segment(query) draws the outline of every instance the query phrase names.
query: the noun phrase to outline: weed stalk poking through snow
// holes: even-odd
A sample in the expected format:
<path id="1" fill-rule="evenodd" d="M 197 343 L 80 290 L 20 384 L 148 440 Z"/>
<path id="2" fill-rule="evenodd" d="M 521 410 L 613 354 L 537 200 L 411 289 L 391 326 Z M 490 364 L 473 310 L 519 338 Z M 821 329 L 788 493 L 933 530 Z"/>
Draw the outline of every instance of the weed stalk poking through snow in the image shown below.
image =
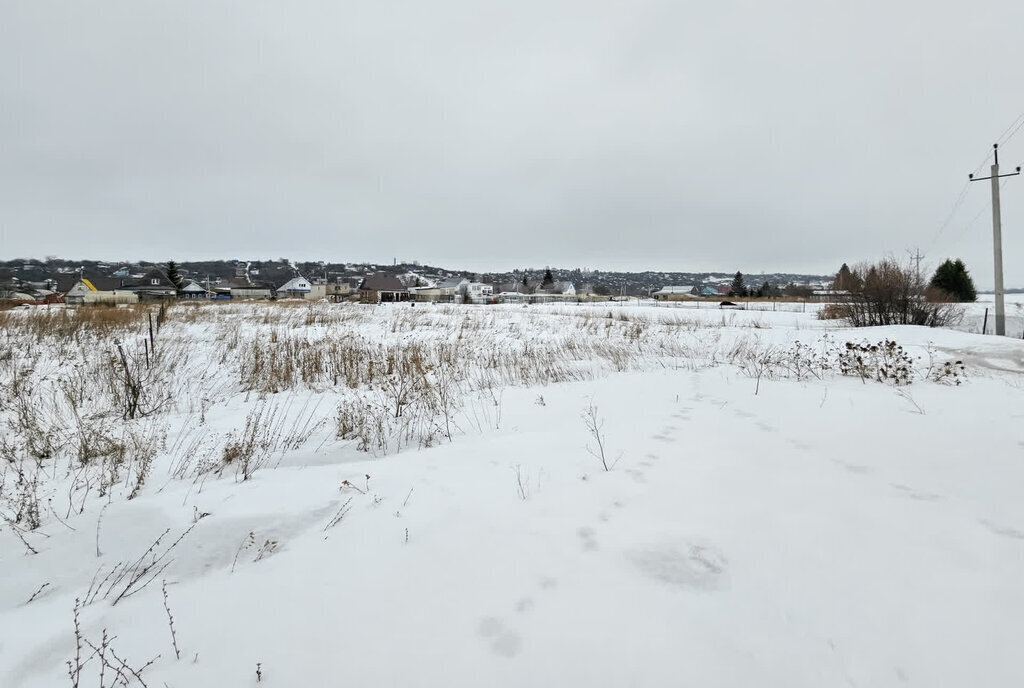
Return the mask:
<path id="1" fill-rule="evenodd" d="M 162 590 L 164 607 L 168 617 L 170 631 L 172 639 L 172 645 L 177 659 L 180 659 L 180 652 L 177 643 L 173 616 L 169 606 L 167 590 L 167 584 L 166 580 L 162 580 Z"/>
<path id="2" fill-rule="evenodd" d="M 39 587 L 25 603 L 26 605 L 30 603 L 36 599 L 47 587 L 52 584 L 49 582 L 45 582 Z"/>
<path id="3" fill-rule="evenodd" d="M 235 570 L 238 559 L 243 550 L 247 550 L 251 547 L 255 546 L 255 536 L 253 531 L 250 531 L 243 540 L 236 552 L 231 569 L 232 574 Z"/>
<path id="4" fill-rule="evenodd" d="M 521 464 L 516 464 L 512 469 L 514 472 L 516 477 L 517 491 L 519 497 L 522 501 L 526 501 L 529 496 L 529 476 L 524 474 Z"/>
<path id="5" fill-rule="evenodd" d="M 594 440 L 596 444 L 596 448 L 588 444 L 586 447 L 588 452 L 600 461 L 605 471 L 609 471 L 618 463 L 618 458 L 609 466 L 606 454 L 606 439 L 603 429 L 605 420 L 598 417 L 598 410 L 592 400 L 582 414 L 581 413 L 587 431 Z"/>
<path id="6" fill-rule="evenodd" d="M 351 508 L 350 505 L 354 498 L 349 498 L 346 502 L 345 501 L 327 524 L 324 529 L 325 532 L 340 523 L 341 521 Z"/>

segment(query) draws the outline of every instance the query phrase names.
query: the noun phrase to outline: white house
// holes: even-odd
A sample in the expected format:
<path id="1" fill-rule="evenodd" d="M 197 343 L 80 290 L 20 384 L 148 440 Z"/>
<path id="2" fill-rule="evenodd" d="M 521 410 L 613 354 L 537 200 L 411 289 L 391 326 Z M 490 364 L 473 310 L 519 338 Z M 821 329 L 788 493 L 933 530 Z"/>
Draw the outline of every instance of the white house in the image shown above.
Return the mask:
<path id="1" fill-rule="evenodd" d="M 121 281 L 107 278 L 81 278 L 65 293 L 65 302 L 74 305 L 109 304 L 129 304 L 138 303 L 139 299 L 136 293 L 121 288 Z"/>
<path id="2" fill-rule="evenodd" d="M 290 280 L 283 285 L 277 288 L 276 292 L 279 298 L 298 298 L 303 299 L 308 297 L 312 291 L 312 287 L 311 283 L 300 275 Z"/>
<path id="3" fill-rule="evenodd" d="M 469 280 L 459 277 L 451 277 L 440 281 L 437 285 L 439 300 L 445 302 L 452 302 L 465 291 L 469 284 Z"/>
<path id="4" fill-rule="evenodd" d="M 209 291 L 197 282 L 192 280 L 179 291 L 180 298 L 185 299 L 200 299 L 213 298 L 214 294 L 212 291 Z"/>
<path id="5" fill-rule="evenodd" d="M 699 287 L 688 285 L 683 286 L 665 286 L 650 295 L 655 299 L 668 301 L 675 300 L 685 300 L 699 296 L 700 292 Z"/>
<path id="6" fill-rule="evenodd" d="M 487 303 L 492 301 L 493 297 L 493 285 L 476 282 L 467 282 L 464 286 L 464 291 L 462 292 L 463 302 L 468 303 Z"/>
<path id="7" fill-rule="evenodd" d="M 516 303 L 525 304 L 530 302 L 531 295 L 523 292 L 507 291 L 502 291 L 497 296 L 499 303 Z"/>
<path id="8" fill-rule="evenodd" d="M 554 282 L 549 286 L 543 287 L 531 296 L 531 302 L 541 303 L 550 302 L 572 301 L 576 300 L 576 289 L 573 283 L 568 281 L 560 282 Z"/>

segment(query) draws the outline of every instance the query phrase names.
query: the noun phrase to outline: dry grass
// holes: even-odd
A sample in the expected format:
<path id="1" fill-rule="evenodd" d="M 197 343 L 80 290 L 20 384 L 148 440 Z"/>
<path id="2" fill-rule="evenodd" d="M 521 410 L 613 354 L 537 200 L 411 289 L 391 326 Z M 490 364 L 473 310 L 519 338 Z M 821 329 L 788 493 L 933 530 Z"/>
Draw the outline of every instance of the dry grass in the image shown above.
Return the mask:
<path id="1" fill-rule="evenodd" d="M 679 311 L 640 312 L 611 308 L 468 308 L 451 305 L 411 307 L 290 302 L 177 304 L 150 342 L 148 307 L 33 310 L 0 313 L 0 516 L 30 544 L 33 532 L 60 518 L 73 517 L 103 500 L 134 497 L 149 486 L 154 466 L 163 466 L 170 479 L 205 481 L 227 473 L 244 482 L 260 469 L 272 467 L 315 435 L 323 442 L 338 438 L 353 449 L 381 454 L 452 441 L 463 434 L 502 426 L 502 389 L 586 380 L 621 371 L 736 365 L 758 381 L 782 378 L 801 380 L 830 374 L 838 362 L 821 347 L 772 348 L 760 341 L 757 324 L 732 312 L 701 319 Z M 223 411 L 226 404 L 243 410 Z"/>
<path id="2" fill-rule="evenodd" d="M 841 304 L 830 303 L 823 306 L 817 313 L 817 318 L 820 320 L 838 320 L 846 317 L 846 308 Z"/>
<path id="3" fill-rule="evenodd" d="M 138 327 L 153 309 L 143 305 L 136 305 L 123 307 L 95 305 L 71 308 L 37 309 L 33 311 L 0 311 L 0 329 L 6 330 L 10 334 L 27 334 L 40 341 L 45 338 L 68 339 L 84 332 L 107 334 Z"/>

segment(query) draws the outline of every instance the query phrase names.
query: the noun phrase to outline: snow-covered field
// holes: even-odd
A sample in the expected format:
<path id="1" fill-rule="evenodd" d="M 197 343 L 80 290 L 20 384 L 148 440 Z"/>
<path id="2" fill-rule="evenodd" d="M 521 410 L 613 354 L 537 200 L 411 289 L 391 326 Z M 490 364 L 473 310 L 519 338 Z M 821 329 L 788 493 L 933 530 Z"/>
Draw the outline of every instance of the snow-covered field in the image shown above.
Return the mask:
<path id="1" fill-rule="evenodd" d="M 904 327 L 851 330 L 795 309 L 732 311 L 641 306 L 503 306 L 213 305 L 172 307 L 149 348 L 146 314 L 122 311 L 121 323 L 68 311 L 7 313 L 0 326 L 0 686 L 515 686 L 1024 686 L 1019 641 L 1024 629 L 1024 341 L 959 331 Z"/>
<path id="2" fill-rule="evenodd" d="M 977 301 L 969 304 L 961 304 L 962 318 L 953 328 L 964 332 L 983 333 L 993 334 L 995 330 L 994 320 L 995 314 L 994 294 L 979 294 Z M 1024 333 L 1024 293 L 1006 294 L 1004 300 L 1006 320 L 1006 334 L 1011 337 L 1020 339 Z M 824 303 L 790 303 L 754 301 L 740 304 L 743 309 L 757 311 L 782 311 L 806 313 L 811 312 L 815 313 L 823 307 Z M 661 303 L 645 302 L 649 305 L 680 310 L 718 310 L 718 302 L 701 300 L 693 301 Z"/>

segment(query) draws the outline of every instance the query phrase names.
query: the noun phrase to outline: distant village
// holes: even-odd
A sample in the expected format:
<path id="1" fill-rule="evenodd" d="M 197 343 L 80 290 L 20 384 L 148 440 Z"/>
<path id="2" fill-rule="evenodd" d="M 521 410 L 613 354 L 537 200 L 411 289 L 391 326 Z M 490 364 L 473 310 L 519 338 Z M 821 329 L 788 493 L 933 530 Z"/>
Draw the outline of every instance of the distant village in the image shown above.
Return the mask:
<path id="1" fill-rule="evenodd" d="M 664 301 L 715 299 L 731 296 L 808 298 L 825 297 L 832 286 L 832 276 L 779 274 L 747 276 L 743 293 L 737 294 L 737 273 L 628 273 L 578 269 L 527 269 L 481 275 L 398 262 L 388 265 L 277 261 L 228 261 L 145 263 L 72 262 L 49 257 L 46 261 L 32 260 L 0 262 L 0 300 L 10 305 L 63 303 L 72 305 L 101 304 L 116 305 L 170 299 L 193 300 L 301 300 L 372 303 L 410 302 L 479 304 L 619 300 L 638 297 Z"/>

